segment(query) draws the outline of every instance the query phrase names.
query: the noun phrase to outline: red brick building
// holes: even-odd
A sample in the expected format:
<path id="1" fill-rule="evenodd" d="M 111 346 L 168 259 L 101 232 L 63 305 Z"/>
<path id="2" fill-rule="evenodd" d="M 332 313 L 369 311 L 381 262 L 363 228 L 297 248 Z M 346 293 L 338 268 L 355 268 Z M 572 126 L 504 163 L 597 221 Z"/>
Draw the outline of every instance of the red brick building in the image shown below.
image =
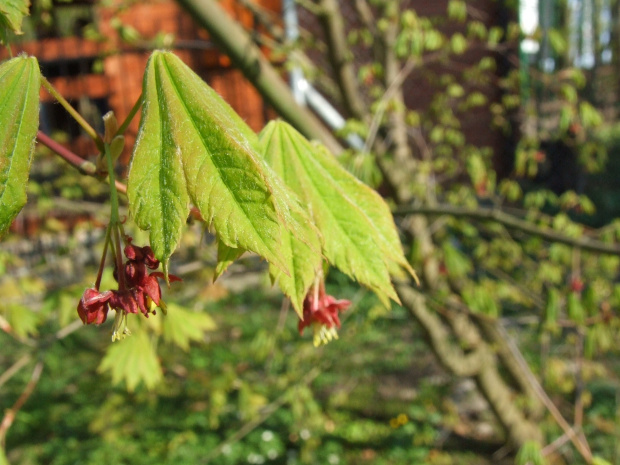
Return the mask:
<path id="1" fill-rule="evenodd" d="M 47 28 L 39 26 L 34 30 L 25 25 L 25 40 L 11 46 L 14 55 L 24 52 L 38 58 L 43 74 L 62 95 L 74 105 L 87 120 L 96 127 L 101 124 L 101 116 L 110 110 L 114 111 L 119 121 L 123 121 L 140 95 L 144 68 L 154 43 L 174 40 L 175 52 L 195 71 L 200 75 L 257 131 L 265 125 L 266 110 L 260 96 L 239 71 L 231 68 L 230 61 L 209 42 L 208 34 L 197 26 L 189 15 L 172 0 L 147 0 L 122 9 L 120 5 L 129 3 L 118 1 L 119 9 L 112 7 L 101 7 L 95 0 L 75 0 L 71 3 L 55 2 L 51 13 L 54 26 Z M 49 134 L 59 129 L 69 133 L 71 148 L 81 156 L 97 153 L 92 141 L 80 133 L 79 128 L 46 91 L 41 89 L 41 129 Z M 220 4 L 249 29 L 256 27 L 251 13 L 234 0 L 224 0 Z M 139 117 L 135 117 L 126 135 L 126 147 L 132 147 L 138 129 Z M 279 13 L 280 0 L 262 0 L 255 2 L 267 10 Z M 94 23 L 100 35 L 85 33 L 83 26 Z M 0 60 L 7 58 L 8 54 L 4 49 L 0 51 Z M 127 149 L 123 156 L 126 160 L 130 154 Z M 36 1 L 32 11 L 36 15 Z"/>

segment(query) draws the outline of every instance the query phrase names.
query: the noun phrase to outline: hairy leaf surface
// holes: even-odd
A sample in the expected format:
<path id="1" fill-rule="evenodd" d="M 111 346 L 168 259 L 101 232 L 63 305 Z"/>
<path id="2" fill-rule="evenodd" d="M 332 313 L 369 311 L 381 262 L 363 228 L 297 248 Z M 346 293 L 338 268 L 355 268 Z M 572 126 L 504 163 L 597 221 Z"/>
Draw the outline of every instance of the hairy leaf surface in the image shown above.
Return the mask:
<path id="1" fill-rule="evenodd" d="M 261 133 L 260 138 L 267 162 L 278 172 L 292 190 L 297 194 L 323 236 L 323 253 L 330 263 L 371 289 L 386 303 L 389 298 L 399 301 L 390 280 L 390 271 L 395 269 L 394 264 L 407 267 L 389 210 L 381 198 L 347 172 L 322 149 L 315 147 L 287 123 L 279 121 L 270 123 Z"/>
<path id="2" fill-rule="evenodd" d="M 265 158 L 266 163 L 275 174 L 274 190 L 277 201 L 282 203 L 282 210 L 286 212 L 286 220 L 287 228 L 282 227 L 282 235 L 281 254 L 289 263 L 290 274 L 286 275 L 278 268 L 270 265 L 270 274 L 273 282 L 277 282 L 284 294 L 289 297 L 294 308 L 301 318 L 303 314 L 303 301 L 321 269 L 322 261 L 322 237 L 309 214 L 301 205 L 298 197 L 292 189 L 296 182 L 291 176 L 291 172 L 286 172 L 280 157 Z M 270 140 L 261 133 L 262 153 L 268 153 L 267 146 Z"/>
<path id="3" fill-rule="evenodd" d="M 280 252 L 280 228 L 283 214 L 278 209 L 273 197 L 273 189 L 256 149 L 257 138 L 236 113 L 207 85 L 178 58 L 171 53 L 156 51 L 150 58 L 145 74 L 143 91 L 144 102 L 140 129 L 129 174 L 128 190 L 130 209 L 137 223 L 141 228 L 150 230 L 150 243 L 157 257 L 165 264 L 177 245 L 188 214 L 190 201 L 195 204 L 204 220 L 217 234 L 220 241 L 228 247 L 253 251 L 288 274 L 288 267 Z"/>
<path id="4" fill-rule="evenodd" d="M 332 177 L 346 195 L 367 215 L 373 226 L 379 240 L 378 244 L 388 265 L 390 274 L 399 277 L 405 277 L 401 271 L 405 270 L 417 280 L 415 272 L 404 256 L 401 244 L 391 211 L 381 196 L 374 190 L 359 180 L 340 165 L 333 155 L 322 145 L 314 143 L 313 146 L 319 151 L 315 157 L 317 161 Z"/>
<path id="5" fill-rule="evenodd" d="M 26 188 L 39 120 L 39 102 L 40 72 L 37 60 L 31 57 L 17 57 L 0 65 L 0 227 L 0 236 L 5 234 L 12 222 L 26 202 Z"/>

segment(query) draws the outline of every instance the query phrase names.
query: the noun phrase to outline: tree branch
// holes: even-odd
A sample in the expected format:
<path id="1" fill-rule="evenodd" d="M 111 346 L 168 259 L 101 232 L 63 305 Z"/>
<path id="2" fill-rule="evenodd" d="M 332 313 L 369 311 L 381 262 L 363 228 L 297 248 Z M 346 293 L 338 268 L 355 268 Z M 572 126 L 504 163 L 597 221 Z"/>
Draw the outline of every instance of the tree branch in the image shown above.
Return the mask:
<path id="1" fill-rule="evenodd" d="M 444 205 L 424 205 L 398 208 L 394 213 L 397 217 L 411 214 L 428 216 L 437 215 L 445 215 L 468 218 L 499 223 L 510 229 L 521 231 L 542 238 L 551 242 L 560 243 L 592 252 L 614 255 L 620 255 L 620 246 L 616 244 L 609 244 L 598 240 L 586 238 L 574 238 L 560 233 L 549 228 L 539 226 L 506 213 L 501 210 L 483 207 L 475 209 L 443 204 Z"/>
<path id="2" fill-rule="evenodd" d="M 363 120 L 368 114 L 366 107 L 358 89 L 355 69 L 347 43 L 343 18 L 338 3 L 334 0 L 320 0 L 319 3 L 320 10 L 318 18 L 323 28 L 327 42 L 327 49 L 330 63 L 334 71 L 336 77 L 336 81 L 341 92 L 343 103 L 348 114 L 358 119 Z"/>
<path id="3" fill-rule="evenodd" d="M 461 377 L 467 377 L 474 376 L 480 369 L 484 360 L 481 355 L 480 350 L 475 350 L 469 354 L 465 355 L 460 348 L 456 346 L 451 342 L 453 338 L 447 330 L 445 326 L 438 316 L 429 310 L 426 304 L 426 300 L 423 295 L 407 286 L 403 285 L 397 287 L 398 294 L 404 305 L 412 314 L 425 331 L 431 347 L 440 362 L 449 372 Z"/>
<path id="4" fill-rule="evenodd" d="M 498 370 L 496 357 L 490 346 L 481 339 L 476 327 L 469 319 L 464 319 L 452 325 L 456 341 L 474 343 L 475 347 L 471 353 L 465 354 L 450 341 L 454 339 L 445 329 L 443 322 L 427 308 L 425 296 L 405 284 L 401 284 L 397 286 L 397 291 L 404 306 L 422 327 L 428 337 L 430 345 L 441 364 L 453 374 L 457 376 L 465 376 L 472 377 L 476 382 L 480 390 L 489 403 L 500 423 L 505 430 L 508 438 L 513 445 L 519 446 L 529 440 L 542 441 L 542 434 L 537 425 L 527 419 L 519 408 L 514 404 L 514 393 L 505 383 Z"/>

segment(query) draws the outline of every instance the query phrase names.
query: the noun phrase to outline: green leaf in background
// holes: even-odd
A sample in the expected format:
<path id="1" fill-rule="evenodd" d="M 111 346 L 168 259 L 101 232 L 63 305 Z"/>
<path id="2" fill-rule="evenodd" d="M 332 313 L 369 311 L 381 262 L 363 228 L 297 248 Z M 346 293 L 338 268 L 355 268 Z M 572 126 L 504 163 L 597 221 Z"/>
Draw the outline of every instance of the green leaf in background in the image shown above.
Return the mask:
<path id="1" fill-rule="evenodd" d="M 280 121 L 268 123 L 261 133 L 260 138 L 266 160 L 298 196 L 316 225 L 323 237 L 323 253 L 330 263 L 372 290 L 387 304 L 390 298 L 399 302 L 390 280 L 390 271 L 396 271 L 396 264 L 409 268 L 404 257 L 389 209 L 380 197 L 341 167 L 326 150 L 314 146 L 287 123 Z"/>
<path id="2" fill-rule="evenodd" d="M 216 325 L 212 318 L 206 313 L 197 313 L 172 303 L 167 304 L 168 309 L 168 313 L 162 320 L 162 335 L 165 341 L 176 345 L 185 351 L 189 350 L 190 341 L 201 341 L 204 337 L 204 332 L 216 329 Z"/>
<path id="3" fill-rule="evenodd" d="M 7 42 L 7 33 L 9 29 L 16 34 L 22 34 L 21 27 L 24 16 L 28 15 L 30 4 L 29 0 L 2 0 L 0 3 L 0 42 L 5 43 Z"/>
<path id="4" fill-rule="evenodd" d="M 142 381 L 148 389 L 153 389 L 162 379 L 162 370 L 155 351 L 147 333 L 143 328 L 138 328 L 132 335 L 108 347 L 106 354 L 97 371 L 110 373 L 113 384 L 118 384 L 124 381 L 129 391 L 133 391 Z"/>
<path id="5" fill-rule="evenodd" d="M 41 322 L 41 316 L 30 308 L 24 305 L 16 303 L 0 304 L 0 314 L 4 317 L 11 328 L 14 334 L 21 338 L 25 338 L 34 336 L 38 334 L 38 327 Z"/>
<path id="6" fill-rule="evenodd" d="M 537 443 L 533 441 L 528 441 L 523 444 L 519 450 L 515 459 L 515 465 L 545 465 L 548 463 L 543 456 L 541 450 L 541 446 Z"/>
<path id="7" fill-rule="evenodd" d="M 280 253 L 280 236 L 281 214 L 276 207 L 272 189 L 256 149 L 256 136 L 226 102 L 176 56 L 167 52 L 155 51 L 148 62 L 143 85 L 144 102 L 138 140 L 135 147 L 129 174 L 128 191 L 130 209 L 139 227 L 150 231 L 150 242 L 156 256 L 165 264 L 178 244 L 182 227 L 188 217 L 190 200 L 196 205 L 206 223 L 211 226 L 226 246 L 255 252 L 288 274 L 288 268 Z"/>
<path id="8" fill-rule="evenodd" d="M 5 234 L 12 222 L 26 202 L 26 188 L 38 125 L 39 117 L 39 102 L 40 72 L 37 59 L 29 57 L 17 57 L 0 65 L 0 227 L 0 237 Z"/>
<path id="9" fill-rule="evenodd" d="M 568 318 L 572 321 L 580 325 L 584 324 L 585 320 L 585 311 L 582 304 L 580 295 L 574 292 L 570 292 L 567 297 L 567 310 Z"/>
<path id="10" fill-rule="evenodd" d="M 611 462 L 608 461 L 600 457 L 596 456 L 595 455 L 592 459 L 592 465 L 612 465 Z"/>
<path id="11" fill-rule="evenodd" d="M 445 265 L 450 276 L 457 279 L 463 278 L 467 276 L 467 274 L 471 272 L 473 268 L 471 262 L 466 255 L 449 242 L 445 242 L 442 247 L 444 255 Z"/>

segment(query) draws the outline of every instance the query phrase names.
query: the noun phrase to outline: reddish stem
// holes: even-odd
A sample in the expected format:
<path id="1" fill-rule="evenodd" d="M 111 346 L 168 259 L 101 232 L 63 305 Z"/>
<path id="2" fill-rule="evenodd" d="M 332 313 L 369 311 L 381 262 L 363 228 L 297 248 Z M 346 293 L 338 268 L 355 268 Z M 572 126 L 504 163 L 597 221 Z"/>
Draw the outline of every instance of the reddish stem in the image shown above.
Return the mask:
<path id="1" fill-rule="evenodd" d="M 82 158 L 62 145 L 52 139 L 41 131 L 38 131 L 37 138 L 40 143 L 47 147 L 84 174 L 95 177 L 100 177 L 102 173 L 99 173 L 95 164 Z M 127 186 L 117 180 L 115 184 L 118 191 L 126 194 Z"/>
<path id="2" fill-rule="evenodd" d="M 116 258 L 116 264 L 118 279 L 119 286 L 119 290 L 125 290 L 126 288 L 125 277 L 122 256 L 121 246 L 121 242 L 118 225 L 112 225 L 113 230 L 115 246 Z"/>
<path id="3" fill-rule="evenodd" d="M 105 238 L 103 251 L 96 279 L 95 286 L 95 290 L 99 290 L 100 285 L 105 264 L 107 251 L 110 238 L 111 224 L 108 224 L 106 230 L 106 234 Z"/>
<path id="4" fill-rule="evenodd" d="M 40 378 L 41 373 L 43 369 L 43 362 L 38 362 L 35 366 L 30 379 L 25 388 L 11 409 L 7 409 L 1 422 L 0 423 L 0 447 L 4 447 L 4 441 L 8 430 L 11 426 L 17 413 L 28 399 L 34 390 Z"/>

